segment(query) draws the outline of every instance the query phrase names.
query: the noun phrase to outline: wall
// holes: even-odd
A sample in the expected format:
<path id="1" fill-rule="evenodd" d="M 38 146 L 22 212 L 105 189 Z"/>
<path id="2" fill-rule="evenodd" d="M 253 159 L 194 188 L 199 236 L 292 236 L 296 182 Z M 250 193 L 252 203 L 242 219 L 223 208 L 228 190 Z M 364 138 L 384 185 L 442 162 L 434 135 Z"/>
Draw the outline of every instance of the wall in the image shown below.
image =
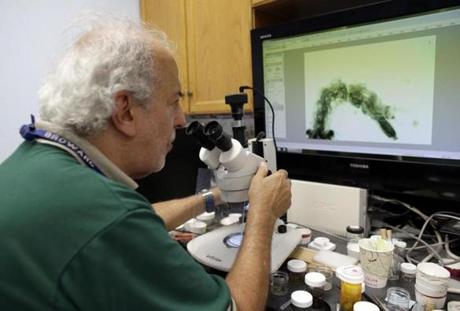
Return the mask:
<path id="1" fill-rule="evenodd" d="M 30 113 L 37 114 L 38 108 L 38 98 L 37 93 L 41 82 L 67 44 L 70 40 L 70 32 L 65 30 L 71 23 L 73 19 L 84 11 L 93 11 L 117 14 L 130 17 L 134 20 L 140 20 L 139 1 L 135 0 L 36 0 L 32 1 L 24 0 L 0 0 L 0 83 L 1 87 L 0 96 L 1 119 L 0 126 L 0 163 L 16 148 L 22 139 L 18 133 L 19 126 L 28 122 Z"/>

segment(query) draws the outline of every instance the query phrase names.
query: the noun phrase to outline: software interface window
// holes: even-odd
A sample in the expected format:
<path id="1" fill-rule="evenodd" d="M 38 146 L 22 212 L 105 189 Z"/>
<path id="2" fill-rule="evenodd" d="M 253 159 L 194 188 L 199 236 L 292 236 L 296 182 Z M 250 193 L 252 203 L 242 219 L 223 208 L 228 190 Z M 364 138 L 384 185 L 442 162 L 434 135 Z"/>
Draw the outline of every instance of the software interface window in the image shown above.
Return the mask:
<path id="1" fill-rule="evenodd" d="M 263 41 L 264 67 L 264 87 L 266 96 L 272 101 L 276 115 L 275 132 L 279 146 L 291 150 L 306 149 L 424 157 L 450 159 L 460 159 L 460 123 L 456 121 L 460 113 L 460 107 L 457 96 L 460 80 L 460 9 L 376 23 L 336 29 L 281 39 L 271 39 Z M 271 113 L 266 109 L 267 131 L 270 131 Z"/>

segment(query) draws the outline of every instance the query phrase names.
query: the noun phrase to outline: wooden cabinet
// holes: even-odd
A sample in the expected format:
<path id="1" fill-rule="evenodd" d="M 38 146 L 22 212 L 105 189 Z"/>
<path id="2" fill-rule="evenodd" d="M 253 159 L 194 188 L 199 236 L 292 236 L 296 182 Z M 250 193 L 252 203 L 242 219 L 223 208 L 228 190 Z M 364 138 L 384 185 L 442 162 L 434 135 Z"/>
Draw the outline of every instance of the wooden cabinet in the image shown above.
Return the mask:
<path id="1" fill-rule="evenodd" d="M 141 0 L 141 17 L 146 22 L 156 25 L 168 34 L 171 40 L 177 42 L 177 60 L 180 72 L 180 77 L 185 97 L 183 103 L 184 111 L 189 114 L 209 114 L 230 113 L 230 107 L 224 103 L 224 96 L 233 93 L 237 93 L 239 85 L 251 85 L 252 77 L 250 38 L 250 30 L 252 25 L 251 0 Z"/>

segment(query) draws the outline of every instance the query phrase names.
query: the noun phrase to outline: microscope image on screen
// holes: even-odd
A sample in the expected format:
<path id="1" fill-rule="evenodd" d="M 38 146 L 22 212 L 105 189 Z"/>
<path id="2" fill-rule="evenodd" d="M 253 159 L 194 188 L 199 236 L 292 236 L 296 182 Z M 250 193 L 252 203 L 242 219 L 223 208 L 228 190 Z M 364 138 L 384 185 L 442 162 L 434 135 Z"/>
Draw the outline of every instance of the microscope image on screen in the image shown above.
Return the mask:
<path id="1" fill-rule="evenodd" d="M 370 90 L 363 84 L 351 84 L 347 86 L 343 81 L 338 80 L 329 84 L 328 86 L 321 89 L 320 96 L 316 103 L 316 110 L 314 118 L 313 128 L 307 129 L 305 134 L 311 139 L 322 139 L 333 140 L 335 134 L 333 129 L 327 129 L 329 117 L 336 107 L 340 105 L 349 103 L 358 109 L 364 114 L 368 116 L 375 121 L 386 136 L 397 141 L 397 133 L 389 121 L 395 117 L 392 111 L 392 107 L 388 105 L 384 105 L 376 93 Z"/>

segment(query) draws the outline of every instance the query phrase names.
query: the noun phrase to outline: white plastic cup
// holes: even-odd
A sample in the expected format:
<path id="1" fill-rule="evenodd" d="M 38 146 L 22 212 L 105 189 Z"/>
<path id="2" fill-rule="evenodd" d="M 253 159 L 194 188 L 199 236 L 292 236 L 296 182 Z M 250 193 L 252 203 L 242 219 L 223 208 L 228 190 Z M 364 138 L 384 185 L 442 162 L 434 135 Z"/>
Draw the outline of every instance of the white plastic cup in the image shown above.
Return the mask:
<path id="1" fill-rule="evenodd" d="M 423 285 L 415 284 L 415 299 L 418 307 L 414 310 L 425 310 L 428 305 L 435 308 L 443 308 L 445 304 L 447 296 L 447 292 L 443 295 L 439 296 L 435 296 L 437 291 Z"/>
<path id="2" fill-rule="evenodd" d="M 359 240 L 360 256 L 360 260 L 364 273 L 366 286 L 373 288 L 384 288 L 387 283 L 390 268 L 392 263 L 394 247 L 392 243 L 386 240 L 374 238 L 375 239 L 363 239 Z"/>
<path id="3" fill-rule="evenodd" d="M 450 274 L 448 270 L 437 264 L 428 262 L 424 262 L 417 265 L 415 289 L 416 302 L 419 309 L 429 305 L 433 306 L 435 308 L 443 308 L 446 301 L 448 285 Z"/>
<path id="4" fill-rule="evenodd" d="M 447 292 L 449 277 L 450 279 L 450 273 L 448 270 L 437 264 L 429 262 L 422 262 L 417 265 L 416 280 L 416 284 L 421 285 L 428 288 L 437 296 L 443 295 Z"/>

